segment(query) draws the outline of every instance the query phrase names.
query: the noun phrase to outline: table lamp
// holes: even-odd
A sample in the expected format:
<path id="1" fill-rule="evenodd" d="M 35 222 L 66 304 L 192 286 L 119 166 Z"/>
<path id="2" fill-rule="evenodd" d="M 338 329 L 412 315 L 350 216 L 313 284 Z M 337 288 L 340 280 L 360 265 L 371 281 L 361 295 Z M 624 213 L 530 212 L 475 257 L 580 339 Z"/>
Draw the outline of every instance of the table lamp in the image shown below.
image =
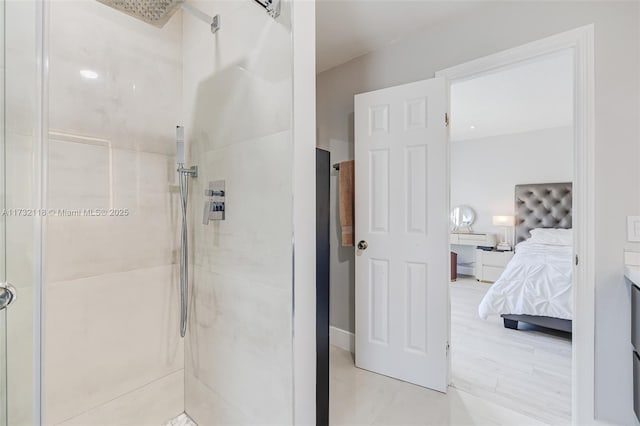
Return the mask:
<path id="1" fill-rule="evenodd" d="M 514 216 L 505 215 L 501 216 L 493 216 L 493 225 L 499 227 L 504 227 L 504 237 L 502 241 L 498 244 L 497 249 L 499 251 L 510 251 L 511 247 L 508 241 L 508 237 L 507 235 L 508 229 L 514 225 Z"/>

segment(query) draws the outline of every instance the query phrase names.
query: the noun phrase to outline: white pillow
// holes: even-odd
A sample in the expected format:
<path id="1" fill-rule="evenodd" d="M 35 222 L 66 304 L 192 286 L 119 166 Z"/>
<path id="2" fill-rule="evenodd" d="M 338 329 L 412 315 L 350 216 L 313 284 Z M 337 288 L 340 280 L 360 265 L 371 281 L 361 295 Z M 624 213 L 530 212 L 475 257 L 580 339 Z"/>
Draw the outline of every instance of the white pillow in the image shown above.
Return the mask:
<path id="1" fill-rule="evenodd" d="M 531 236 L 528 241 L 535 243 L 551 245 L 569 246 L 573 245 L 573 238 L 572 229 L 541 228 L 535 228 L 530 231 Z"/>

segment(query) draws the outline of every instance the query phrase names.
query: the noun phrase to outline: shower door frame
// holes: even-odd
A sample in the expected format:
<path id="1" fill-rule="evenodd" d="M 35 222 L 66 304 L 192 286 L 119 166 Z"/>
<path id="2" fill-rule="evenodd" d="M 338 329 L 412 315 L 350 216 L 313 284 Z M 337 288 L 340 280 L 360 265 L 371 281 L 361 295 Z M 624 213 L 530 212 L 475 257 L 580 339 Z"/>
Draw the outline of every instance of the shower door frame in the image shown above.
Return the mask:
<path id="1" fill-rule="evenodd" d="M 47 154 L 48 116 L 48 39 L 47 35 L 48 25 L 48 0 L 35 0 L 37 5 L 36 12 L 36 60 L 37 68 L 36 97 L 38 106 L 34 124 L 34 168 L 33 172 L 35 193 L 33 195 L 35 208 L 46 209 Z M 33 334 L 33 369 L 33 414 L 34 424 L 42 425 L 43 388 L 42 384 L 43 360 L 42 354 L 43 340 L 44 290 L 44 273 L 45 257 L 44 253 L 45 241 L 45 230 L 46 220 L 41 216 L 36 218 L 35 226 L 34 259 L 34 286 L 33 301 L 34 305 L 33 314 L 34 327 Z"/>

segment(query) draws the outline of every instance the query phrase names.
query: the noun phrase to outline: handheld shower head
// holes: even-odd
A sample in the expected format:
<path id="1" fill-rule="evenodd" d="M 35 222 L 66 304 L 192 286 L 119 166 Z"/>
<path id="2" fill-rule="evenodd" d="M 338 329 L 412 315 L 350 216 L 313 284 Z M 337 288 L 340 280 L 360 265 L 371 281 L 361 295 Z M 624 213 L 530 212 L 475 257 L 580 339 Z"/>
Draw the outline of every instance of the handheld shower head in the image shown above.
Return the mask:
<path id="1" fill-rule="evenodd" d="M 185 153 L 184 130 L 184 126 L 176 126 L 176 149 L 177 147 L 176 155 L 178 164 L 185 164 Z"/>

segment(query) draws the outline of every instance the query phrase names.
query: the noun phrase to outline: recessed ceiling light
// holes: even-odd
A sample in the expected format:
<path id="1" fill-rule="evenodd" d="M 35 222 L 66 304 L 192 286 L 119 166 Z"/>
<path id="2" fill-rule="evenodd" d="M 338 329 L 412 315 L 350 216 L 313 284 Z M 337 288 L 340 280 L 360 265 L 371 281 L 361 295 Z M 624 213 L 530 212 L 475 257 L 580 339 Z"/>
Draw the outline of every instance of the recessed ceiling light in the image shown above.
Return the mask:
<path id="1" fill-rule="evenodd" d="M 97 79 L 99 74 L 94 71 L 85 69 L 80 71 L 80 75 L 86 79 Z"/>
<path id="2" fill-rule="evenodd" d="M 475 130 L 476 129 L 475 125 L 471 125 L 469 126 L 470 130 Z"/>

